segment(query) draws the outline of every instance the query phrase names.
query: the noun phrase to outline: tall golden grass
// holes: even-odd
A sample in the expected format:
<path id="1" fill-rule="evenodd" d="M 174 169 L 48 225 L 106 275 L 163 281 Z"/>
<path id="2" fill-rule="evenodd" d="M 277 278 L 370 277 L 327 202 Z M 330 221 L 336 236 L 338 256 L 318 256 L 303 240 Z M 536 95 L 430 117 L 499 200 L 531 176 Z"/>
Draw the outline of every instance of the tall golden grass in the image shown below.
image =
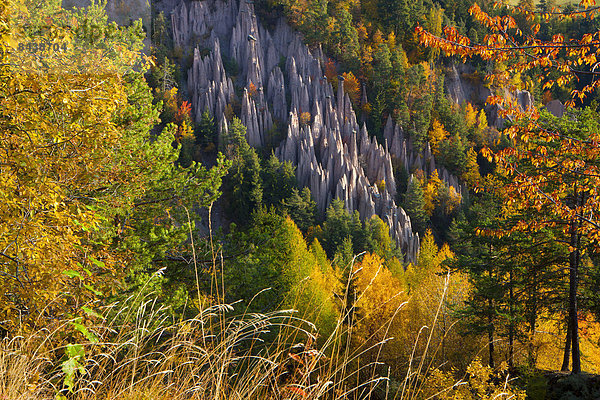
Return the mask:
<path id="1" fill-rule="evenodd" d="M 172 314 L 149 295 L 142 299 L 134 297 L 103 307 L 82 327 L 81 319 L 64 321 L 53 328 L 5 339 L 0 342 L 0 400 L 73 398 L 80 399 L 203 399 L 348 399 L 369 398 L 377 386 L 387 379 L 373 375 L 365 379 L 362 372 L 374 370 L 375 362 L 351 368 L 362 354 L 384 344 L 388 338 L 367 349 L 350 349 L 351 331 L 345 324 L 348 315 L 340 315 L 335 332 L 317 347 L 317 328 L 310 322 L 301 318 L 291 309 L 262 313 L 234 312 L 237 305 L 217 304 L 205 308 L 194 318 L 175 321 Z M 77 346 L 79 353 L 74 356 L 67 348 Z"/>
<path id="2" fill-rule="evenodd" d="M 155 400 L 196 399 L 201 400 L 258 399 L 334 399 L 338 400 L 439 398 L 462 381 L 448 383 L 439 379 L 435 389 L 427 388 L 429 374 L 437 371 L 426 356 L 430 350 L 431 333 L 422 336 L 427 342 L 424 355 L 414 353 L 408 361 L 409 369 L 399 388 L 390 389 L 390 380 L 385 368 L 379 360 L 379 351 L 392 338 L 387 335 L 388 322 L 378 328 L 386 332 L 384 339 L 367 347 L 351 348 L 352 328 L 346 324 L 350 310 L 340 315 L 334 332 L 327 338 L 317 341 L 317 329 L 312 323 L 301 318 L 291 309 L 262 313 L 236 312 L 237 305 L 217 304 L 206 307 L 194 318 L 176 321 L 170 311 L 148 295 L 144 298 L 131 297 L 102 308 L 83 325 L 80 318 L 62 322 L 52 329 L 45 329 L 27 335 L 3 339 L 0 343 L 0 400 L 80 399 L 85 400 Z M 376 360 L 361 365 L 361 356 L 375 350 Z M 499 399 L 512 398 L 507 390 Z M 433 327 L 444 301 L 442 296 Z M 349 294 L 350 276 L 344 296 Z M 77 346 L 78 352 L 68 351 Z"/>

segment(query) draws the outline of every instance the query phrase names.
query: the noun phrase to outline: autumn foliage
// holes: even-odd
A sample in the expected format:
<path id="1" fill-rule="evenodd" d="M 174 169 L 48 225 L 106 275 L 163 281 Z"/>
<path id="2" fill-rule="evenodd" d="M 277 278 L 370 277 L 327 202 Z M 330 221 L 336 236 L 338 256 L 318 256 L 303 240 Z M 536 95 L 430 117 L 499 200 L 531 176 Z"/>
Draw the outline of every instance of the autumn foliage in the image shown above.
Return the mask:
<path id="1" fill-rule="evenodd" d="M 487 229 L 482 233 L 500 237 L 520 232 L 540 232 L 551 228 L 568 247 L 569 291 L 564 300 L 568 315 L 568 321 L 563 368 L 568 370 L 570 353 L 574 372 L 581 372 L 579 340 L 579 313 L 578 304 L 582 253 L 589 246 L 594 254 L 600 241 L 600 224 L 596 215 L 600 202 L 600 166 L 597 161 L 600 156 L 600 132 L 597 114 L 591 108 L 579 109 L 570 108 L 581 104 L 585 97 L 596 91 L 600 82 L 596 79 L 598 31 L 568 38 L 556 33 L 546 40 L 539 39 L 541 25 L 552 19 L 571 19 L 585 21 L 593 18 L 598 9 L 593 1 L 582 0 L 579 10 L 547 12 L 536 15 L 533 8 L 524 4 L 517 7 L 502 5 L 502 12 L 494 16 L 485 12 L 475 3 L 469 10 L 470 15 L 488 31 L 481 41 L 475 43 L 452 27 L 445 27 L 441 36 L 417 26 L 416 31 L 422 44 L 440 49 L 447 55 L 458 56 L 464 60 L 475 57 L 508 67 L 494 69 L 485 77 L 490 85 L 515 91 L 519 88 L 511 77 L 526 73 L 538 80 L 542 90 L 579 83 L 587 76 L 592 76 L 591 81 L 585 81 L 571 90 L 565 118 L 554 118 L 531 105 L 525 109 L 517 104 L 514 96 L 502 96 L 494 94 L 487 99 L 487 104 L 499 106 L 499 115 L 511 121 L 502 134 L 507 138 L 508 145 L 493 149 L 485 146 L 481 154 L 495 163 L 500 180 L 488 186 L 505 204 L 502 215 L 516 219 L 513 224 L 502 229 Z M 473 182 L 477 180 L 476 174 L 470 174 L 465 177 Z"/>
<path id="2" fill-rule="evenodd" d="M 337 69 L 334 61 L 330 58 L 328 58 L 324 66 L 324 73 L 327 80 L 335 86 L 337 83 Z"/>
<path id="3" fill-rule="evenodd" d="M 54 2 L 43 3 L 32 15 L 26 7 L 11 8 L 14 24 L 9 24 L 8 57 L 10 68 L 4 69 L 0 97 L 1 108 L 0 169 L 0 259 L 0 316 L 2 328 L 9 332 L 30 331 L 80 312 L 81 308 L 98 297 L 116 295 L 122 287 L 124 277 L 135 269 L 134 264 L 153 256 L 146 246 L 162 241 L 181 241 L 181 237 L 170 224 L 176 212 L 169 213 L 165 200 L 177 201 L 183 192 L 191 193 L 210 184 L 211 178 L 202 176 L 204 168 L 194 168 L 193 174 L 176 169 L 176 151 L 171 144 L 178 129 L 169 125 L 163 134 L 150 138 L 149 131 L 159 120 L 158 106 L 153 104 L 151 91 L 144 79 L 145 64 L 139 57 L 143 32 L 140 22 L 121 30 L 114 25 L 105 26 L 99 23 L 97 33 L 104 38 L 93 46 L 78 36 L 72 37 L 64 31 L 64 19 L 88 23 L 105 15 L 100 5 L 68 14 Z M 39 19 L 51 24 L 55 40 L 70 41 L 65 51 L 42 55 L 43 63 L 30 54 L 19 51 L 16 42 L 35 39 L 41 33 L 20 22 L 26 20 L 34 22 Z M 183 103 L 177 118 L 181 118 L 182 136 L 192 136 L 189 103 Z M 170 103 L 166 107 L 176 111 L 177 92 L 174 88 L 168 92 Z M 157 214 L 152 206 L 163 202 Z"/>
<path id="4" fill-rule="evenodd" d="M 354 106 L 358 106 L 359 104 L 361 92 L 360 82 L 356 78 L 352 72 L 348 72 L 341 75 L 344 77 L 344 89 L 350 98 Z"/>
<path id="5" fill-rule="evenodd" d="M 564 86 L 573 81 L 579 81 L 583 75 L 595 70 L 596 61 L 595 47 L 599 42 L 598 32 L 582 34 L 579 38 L 566 38 L 560 34 L 553 35 L 550 40 L 539 39 L 540 23 L 548 22 L 555 15 L 551 12 L 544 12 L 536 19 L 535 11 L 524 8 L 499 5 L 505 11 L 504 15 L 493 16 L 483 11 L 476 2 L 469 10 L 471 16 L 488 30 L 488 34 L 478 43 L 472 43 L 468 37 L 459 33 L 455 27 L 445 27 L 442 36 L 438 36 L 420 26 L 415 29 L 421 44 L 441 49 L 445 54 L 460 56 L 463 60 L 476 56 L 486 60 L 493 60 L 498 63 L 510 62 L 510 70 L 505 70 L 487 77 L 491 85 L 497 82 L 510 80 L 507 75 L 536 69 L 538 78 L 543 82 L 542 89 L 557 86 Z M 557 12 L 558 17 L 564 19 L 568 18 L 585 20 L 587 18 L 593 18 L 597 10 L 594 0 L 583 0 L 581 3 L 582 9 L 569 12 Z M 592 93 L 600 84 L 597 79 L 579 89 L 571 91 L 572 99 L 568 104 L 575 105 L 575 101 L 583 99 L 586 95 Z M 528 23 L 526 31 L 517 24 L 516 16 L 524 16 Z M 487 101 L 498 102 L 502 100 L 498 97 Z"/>
<path id="6" fill-rule="evenodd" d="M 179 107 L 176 114 L 175 115 L 175 123 L 180 124 L 185 121 L 185 122 L 190 123 L 191 121 L 191 104 L 187 101 L 183 101 L 179 106 Z"/>
<path id="7" fill-rule="evenodd" d="M 514 121 L 503 133 L 513 141 L 515 145 L 496 152 L 484 147 L 482 153 L 499 164 L 511 177 L 512 181 L 505 189 L 511 202 L 528 204 L 539 210 L 544 206 L 549 206 L 562 220 L 583 219 L 582 229 L 596 242 L 600 239 L 600 224 L 584 215 L 592 215 L 598 206 L 598 198 L 593 189 L 587 200 L 575 208 L 563 200 L 564 195 L 573 191 L 566 182 L 550 190 L 551 183 L 567 174 L 580 174 L 584 179 L 582 183 L 589 189 L 598 187 L 599 167 L 593 160 L 598 160 L 600 148 L 600 133 L 593 129 L 586 129 L 586 134 L 574 136 L 539 121 L 540 115 L 538 108 L 521 110 L 512 99 L 494 95 L 487 99 L 489 104 L 503 104 L 499 114 Z M 532 25 L 526 34 L 519 28 L 515 20 L 515 13 L 524 14 L 529 22 L 533 22 L 535 16 L 533 12 L 518 8 L 514 9 L 507 6 L 507 15 L 491 17 L 476 4 L 470 8 L 471 15 L 490 31 L 480 43 L 474 43 L 451 27 L 445 27 L 443 36 L 436 36 L 420 27 L 416 30 L 423 45 L 440 48 L 446 55 L 456 55 L 465 58 L 477 56 L 483 59 L 509 63 L 511 68 L 491 73 L 486 77 L 492 85 L 508 75 L 516 72 L 536 70 L 544 88 L 549 88 L 554 85 L 563 86 L 573 80 L 580 80 L 586 67 L 593 71 L 596 62 L 595 49 L 597 33 L 583 35 L 579 38 L 566 40 L 558 34 L 549 41 L 542 41 L 536 37 L 540 27 L 539 23 Z M 582 88 L 571 92 L 572 97 L 568 105 L 573 105 L 595 90 L 600 81 L 593 80 Z M 589 18 L 597 11 L 594 7 L 587 10 L 561 14 L 561 18 Z M 537 167 L 546 166 L 557 175 L 549 175 L 546 167 L 524 173 L 518 165 L 524 160 Z M 542 14 L 541 18 L 547 21 L 551 14 Z M 581 6 L 587 7 L 591 4 L 584 1 Z"/>
<path id="8" fill-rule="evenodd" d="M 93 294 L 96 277 L 103 275 L 106 283 L 117 277 L 116 261 L 103 244 L 87 247 L 100 236 L 98 229 L 102 223 L 101 207 L 120 207 L 129 200 L 129 193 L 118 189 L 136 180 L 137 168 L 131 169 L 122 155 L 128 150 L 123 140 L 123 132 L 115 123 L 114 117 L 127 103 L 127 90 L 116 68 L 109 59 L 99 58 L 93 62 L 103 63 L 104 73 L 79 73 L 80 63 L 63 65 L 53 73 L 26 72 L 12 69 L 2 91 L 2 137 L 0 141 L 2 170 L 0 185 L 2 225 L 0 229 L 0 244 L 3 261 L 2 290 L 2 319 L 32 323 L 27 316 L 56 315 L 57 310 L 67 311 L 68 297 L 62 293 L 65 284 L 74 283 L 69 292 L 85 297 Z"/>
<path id="9" fill-rule="evenodd" d="M 538 74 L 546 91 L 580 80 L 584 68 L 594 76 L 594 52 L 600 40 L 597 33 L 574 39 L 537 40 L 545 15 L 534 15 L 532 1 L 489 15 L 475 4 L 469 13 L 483 28 L 463 36 L 465 25 L 442 29 L 442 21 L 465 21 L 458 4 L 451 18 L 436 2 L 430 7 L 404 0 L 274 0 L 276 13 L 283 8 L 308 40 L 339 58 L 325 62 L 324 75 L 333 86 L 341 84 L 371 134 L 379 141 L 388 117 L 401 127 L 407 162 L 391 159 L 395 183 L 379 176 L 369 184 L 380 194 L 395 185 L 397 197 L 381 196 L 372 204 L 378 215 L 366 218 L 341 199 L 328 199 L 324 214 L 307 187 L 299 187 L 296 167 L 272 153 L 285 129 L 276 121 L 268 147 L 252 148 L 246 140 L 246 129 L 238 118 L 240 86 L 224 110 L 228 123 L 217 126 L 220 116 L 194 109 L 174 82 L 179 62 L 171 62 L 164 42 L 164 63 L 148 73 L 141 55 L 143 31 L 140 22 L 126 28 L 106 23 L 103 9 L 94 2 L 90 10 L 60 11 L 54 0 L 31 12 L 32 1 L 12 10 L 16 24 L 7 24 L 7 9 L 0 0 L 0 131 L 0 334 L 15 338 L 0 344 L 0 399 L 33 396 L 63 400 L 83 394 L 92 398 L 300 398 L 304 399 L 429 398 L 452 399 L 525 398 L 525 391 L 511 387 L 512 374 L 518 367 L 522 378 L 537 367 L 556 368 L 564 348 L 573 352 L 573 372 L 581 369 L 579 342 L 583 353 L 583 368 L 593 372 L 600 355 L 597 344 L 600 339 L 597 252 L 600 236 L 597 213 L 600 208 L 600 116 L 592 109 L 568 109 L 561 120 L 535 108 L 519 109 L 514 93 Z M 446 95 L 439 55 L 486 60 L 489 77 L 477 72 L 465 77 L 475 84 L 488 84 L 495 95 L 488 100 L 507 121 L 503 133 L 489 127 L 483 104 L 454 104 Z M 55 58 L 38 58 L 16 51 L 20 40 L 40 33 L 28 27 L 42 20 L 54 40 L 73 44 Z M 64 31 L 62 22 L 102 26 L 99 43 Z M 595 81 L 570 93 L 575 104 L 597 88 Z M 311 110 L 298 110 L 302 128 L 311 125 Z M 597 8 L 589 7 L 585 14 L 570 12 L 569 18 L 588 18 Z M 257 97 L 261 89 L 249 82 L 248 96 Z M 435 157 L 420 167 L 429 145 Z M 215 166 L 207 171 L 198 160 Z M 382 153 L 392 148 L 382 140 Z"/>

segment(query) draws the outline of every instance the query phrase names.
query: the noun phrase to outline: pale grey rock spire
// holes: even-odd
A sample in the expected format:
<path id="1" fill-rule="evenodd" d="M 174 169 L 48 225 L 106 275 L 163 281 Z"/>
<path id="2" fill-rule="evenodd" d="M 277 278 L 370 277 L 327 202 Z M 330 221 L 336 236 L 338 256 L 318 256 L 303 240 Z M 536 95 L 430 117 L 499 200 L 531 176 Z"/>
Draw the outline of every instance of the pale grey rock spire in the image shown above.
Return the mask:
<path id="1" fill-rule="evenodd" d="M 203 111 L 208 110 L 209 114 L 214 117 L 217 124 L 220 128 L 224 119 L 224 112 L 227 105 L 230 104 L 234 96 L 234 90 L 232 81 L 226 74 L 222 63 L 222 59 L 220 49 L 220 41 L 215 35 L 211 35 L 211 45 L 212 51 L 202 59 L 198 48 L 194 48 L 194 53 L 192 66 L 188 71 L 188 91 L 190 95 L 192 107 L 192 114 L 195 121 L 200 122 Z"/>
<path id="2" fill-rule="evenodd" d="M 384 146 L 370 138 L 365 125 L 359 126 L 352 104 L 341 79 L 336 92 L 324 76 L 323 65 L 324 57 L 320 47 L 312 50 L 305 45 L 301 36 L 280 19 L 271 33 L 258 23 L 252 2 L 231 0 L 206 0 L 177 6 L 172 15 L 173 36 L 176 44 L 182 48 L 193 45 L 192 39 L 212 51 L 202 58 L 198 48 L 194 50 L 193 64 L 188 73 L 188 92 L 191 97 L 196 120 L 206 108 L 216 117 L 221 137 L 228 130 L 228 122 L 223 115 L 225 108 L 234 102 L 235 94 L 232 78 L 225 73 L 223 58 L 227 57 L 237 63 L 239 68 L 236 84 L 244 87 L 237 101 L 241 106 L 241 119 L 247 130 L 247 141 L 256 148 L 265 145 L 266 134 L 273 126 L 275 120 L 284 125 L 286 134 L 275 153 L 279 159 L 292 162 L 296 167 L 297 180 L 301 186 L 309 187 L 320 213 L 324 214 L 331 200 L 341 198 L 349 212 L 358 211 L 363 221 L 377 215 L 388 225 L 391 236 L 402 249 L 407 262 L 416 262 L 419 246 L 419 236 L 412 231 L 410 219 L 402 208 L 395 205 L 396 185 L 393 174 L 392 160 L 399 157 L 405 165 L 413 165 L 408 161 L 412 155 L 400 127 L 394 126 L 390 118 L 386 125 Z M 310 119 L 301 118 L 301 113 L 309 113 Z M 366 102 L 366 91 L 363 87 L 362 101 Z"/>

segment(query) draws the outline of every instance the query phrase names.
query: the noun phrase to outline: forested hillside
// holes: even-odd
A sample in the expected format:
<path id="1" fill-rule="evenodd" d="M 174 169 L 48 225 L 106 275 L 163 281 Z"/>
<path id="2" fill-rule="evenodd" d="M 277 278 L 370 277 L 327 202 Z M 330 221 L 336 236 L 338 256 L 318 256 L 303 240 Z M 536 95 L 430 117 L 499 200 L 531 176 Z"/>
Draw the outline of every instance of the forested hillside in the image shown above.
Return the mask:
<path id="1" fill-rule="evenodd" d="M 0 125 L 0 399 L 40 399 L 596 399 L 600 397 L 600 222 L 600 147 L 596 73 L 599 38 L 595 4 L 558 5 L 551 2 L 504 4 L 443 1 L 365 0 L 155 0 L 146 6 L 120 1 L 0 0 Z"/>

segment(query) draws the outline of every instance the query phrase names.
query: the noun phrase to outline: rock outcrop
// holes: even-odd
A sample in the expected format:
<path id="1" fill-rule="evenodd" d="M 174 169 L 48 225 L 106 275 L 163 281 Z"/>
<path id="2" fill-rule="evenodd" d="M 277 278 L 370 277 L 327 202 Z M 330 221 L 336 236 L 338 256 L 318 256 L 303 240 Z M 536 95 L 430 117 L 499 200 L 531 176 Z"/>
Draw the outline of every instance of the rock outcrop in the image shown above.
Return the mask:
<path id="1" fill-rule="evenodd" d="M 486 113 L 489 126 L 499 129 L 503 129 L 504 125 L 504 119 L 500 117 L 499 113 L 500 109 L 498 105 L 487 105 L 485 104 L 488 97 L 493 94 L 497 94 L 519 106 L 521 111 L 525 111 L 534 105 L 534 101 L 530 92 L 525 90 L 518 90 L 514 92 L 510 92 L 507 90 L 492 90 L 484 84 L 482 79 L 471 65 L 467 64 L 460 64 L 449 67 L 446 73 L 445 82 L 445 86 L 448 96 L 455 104 L 460 105 L 466 102 L 472 103 L 484 108 Z"/>
<path id="2" fill-rule="evenodd" d="M 468 64 L 453 65 L 447 69 L 445 79 L 445 87 L 449 98 L 456 104 L 461 105 L 465 102 L 468 102 L 480 105 L 484 104 L 486 100 L 491 94 L 491 90 L 483 84 L 482 78 L 479 76 L 474 68 Z"/>
<path id="3" fill-rule="evenodd" d="M 199 122 L 201 118 L 201 114 L 206 110 L 215 118 L 220 127 L 223 123 L 225 107 L 232 101 L 235 94 L 232 80 L 227 77 L 222 61 L 219 38 L 211 36 L 212 50 L 208 56 L 201 58 L 199 48 L 194 48 L 194 55 L 192 67 L 188 70 L 188 90 L 192 103 L 195 121 Z"/>
<path id="4" fill-rule="evenodd" d="M 403 166 L 408 174 L 421 169 L 429 178 L 433 174 L 437 174 L 440 180 L 444 182 L 448 187 L 452 187 L 454 191 L 462 196 L 468 189 L 456 176 L 452 174 L 443 166 L 436 164 L 435 158 L 428 142 L 421 152 L 416 151 L 413 147 L 411 140 L 405 136 L 402 127 L 393 123 L 392 119 L 388 117 L 384 130 L 384 136 L 386 144 L 389 148 L 389 153 L 391 156 L 392 160 Z"/>
<path id="5" fill-rule="evenodd" d="M 221 130 L 227 129 L 227 121 L 222 114 L 226 106 L 233 103 L 235 95 L 234 84 L 244 88 L 238 101 L 241 106 L 241 119 L 247 129 L 247 140 L 252 146 L 259 147 L 265 144 L 266 135 L 276 121 L 287 128 L 287 135 L 276 150 L 277 158 L 294 163 L 299 184 L 310 189 L 320 213 L 324 213 L 331 201 L 336 198 L 341 199 L 350 212 L 358 211 L 362 220 L 366 220 L 377 214 L 389 227 L 391 235 L 402 249 L 406 262 L 416 262 L 419 246 L 419 235 L 413 232 L 409 216 L 395 202 L 397 188 L 393 173 L 392 160 L 397 157 L 410 172 L 414 166 L 430 173 L 436 170 L 435 161 L 427 148 L 424 154 L 415 155 L 401 129 L 389 120 L 385 130 L 386 144 L 382 145 L 370 137 L 364 124 L 360 127 L 341 79 L 336 92 L 324 76 L 322 52 L 320 48 L 312 49 L 303 44 L 301 35 L 295 32 L 281 18 L 271 33 L 258 23 L 251 0 L 208 0 L 203 2 L 180 3 L 172 12 L 172 23 L 175 45 L 184 48 L 194 48 L 194 62 L 188 73 L 188 91 L 192 101 L 194 115 L 197 121 L 204 110 L 209 110 L 218 122 Z M 238 65 L 238 74 L 235 82 L 225 72 L 223 65 L 224 56 Z M 460 192 L 458 181 L 447 172 L 439 176 Z M 210 50 L 204 58 L 200 56 L 200 48 Z M 366 99 L 364 87 L 362 95 Z"/>
<path id="6" fill-rule="evenodd" d="M 561 118 L 565 112 L 565 105 L 559 100 L 553 100 L 549 102 L 548 102 L 545 107 L 552 115 L 556 117 Z"/>

